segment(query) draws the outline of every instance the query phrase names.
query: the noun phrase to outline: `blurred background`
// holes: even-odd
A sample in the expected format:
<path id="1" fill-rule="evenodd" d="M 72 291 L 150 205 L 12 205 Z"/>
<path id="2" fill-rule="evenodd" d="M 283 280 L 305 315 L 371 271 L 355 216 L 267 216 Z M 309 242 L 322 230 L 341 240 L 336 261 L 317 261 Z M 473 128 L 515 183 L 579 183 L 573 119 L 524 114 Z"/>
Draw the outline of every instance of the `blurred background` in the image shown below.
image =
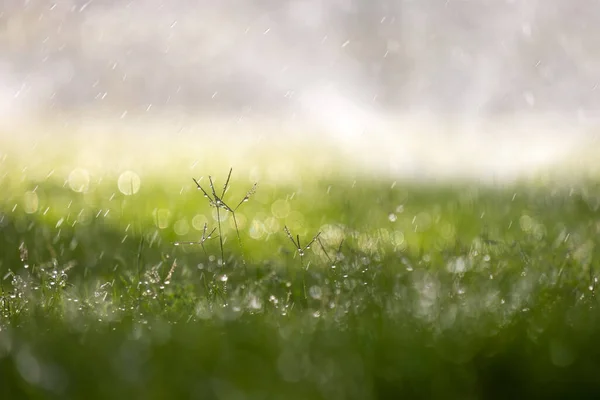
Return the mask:
<path id="1" fill-rule="evenodd" d="M 258 136 L 267 133 L 272 136 L 325 134 L 347 152 L 368 153 L 387 171 L 410 173 L 432 168 L 439 172 L 483 170 L 497 175 L 563 159 L 587 147 L 595 135 L 600 103 L 600 4 L 595 0 L 246 0 L 138 0 L 132 1 L 96 0 L 5 0 L 0 7 L 0 127 L 5 140 L 25 123 L 54 124 L 107 135 L 117 130 L 151 132 L 171 136 L 178 133 Z"/>

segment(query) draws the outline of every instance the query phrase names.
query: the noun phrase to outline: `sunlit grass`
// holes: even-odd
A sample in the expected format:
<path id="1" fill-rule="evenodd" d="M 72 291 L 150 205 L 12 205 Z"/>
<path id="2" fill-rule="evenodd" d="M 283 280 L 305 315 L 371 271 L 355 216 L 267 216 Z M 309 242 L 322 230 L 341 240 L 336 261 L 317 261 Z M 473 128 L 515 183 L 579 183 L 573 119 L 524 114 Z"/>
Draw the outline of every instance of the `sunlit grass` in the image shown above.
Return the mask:
<path id="1" fill-rule="evenodd" d="M 600 184 L 583 173 L 568 181 L 546 177 L 488 185 L 461 180 L 420 183 L 364 169 L 322 142 L 299 143 L 292 151 L 280 142 L 229 143 L 214 139 L 171 149 L 165 140 L 126 137 L 119 146 L 105 147 L 86 137 L 43 150 L 20 143 L 1 155 L 0 232 L 0 378 L 2 398 L 35 397 L 116 398 L 398 398 L 469 398 L 550 396 L 583 397 L 597 392 L 597 338 L 600 332 L 597 293 L 599 251 L 595 240 L 600 234 Z M 231 212 L 217 206 L 215 194 L 233 210 L 257 180 L 257 191 L 235 211 L 237 230 Z M 204 197 L 198 185 L 202 186 L 213 201 Z M 179 138 L 170 145 L 188 142 Z"/>

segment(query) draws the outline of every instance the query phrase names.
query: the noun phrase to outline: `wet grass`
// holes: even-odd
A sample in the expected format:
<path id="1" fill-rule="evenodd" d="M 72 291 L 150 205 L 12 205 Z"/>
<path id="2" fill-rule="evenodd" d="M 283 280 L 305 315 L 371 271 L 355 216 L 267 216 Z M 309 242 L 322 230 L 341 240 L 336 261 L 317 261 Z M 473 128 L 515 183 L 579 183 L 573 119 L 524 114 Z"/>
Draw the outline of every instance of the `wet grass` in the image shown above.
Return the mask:
<path id="1" fill-rule="evenodd" d="M 147 398 L 249 399 L 490 398 L 527 397 L 590 398 L 600 395 L 599 373 L 600 306 L 596 295 L 600 255 L 600 185 L 594 181 L 569 185 L 535 183 L 494 186 L 448 183 L 421 185 L 369 177 L 347 178 L 329 175 L 280 184 L 261 182 L 249 201 L 235 207 L 253 185 L 226 171 L 210 171 L 195 184 L 191 176 L 138 181 L 135 174 L 89 179 L 84 173 L 24 180 L 5 174 L 0 206 L 0 398 Z M 213 189 L 207 175 L 215 172 Z"/>

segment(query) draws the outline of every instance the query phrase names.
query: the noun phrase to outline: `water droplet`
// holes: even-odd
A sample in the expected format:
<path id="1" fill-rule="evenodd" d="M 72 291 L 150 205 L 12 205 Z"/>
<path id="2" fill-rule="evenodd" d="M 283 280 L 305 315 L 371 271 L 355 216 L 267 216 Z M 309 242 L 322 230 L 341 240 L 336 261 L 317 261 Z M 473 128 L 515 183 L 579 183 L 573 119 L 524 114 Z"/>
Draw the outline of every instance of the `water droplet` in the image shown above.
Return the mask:
<path id="1" fill-rule="evenodd" d="M 389 221 L 391 222 L 395 222 L 397 219 L 397 218 L 396 214 L 392 213 L 391 212 L 388 216 Z"/>
<path id="2" fill-rule="evenodd" d="M 69 187 L 76 192 L 82 193 L 88 191 L 90 181 L 90 177 L 89 173 L 86 169 L 80 168 L 76 168 L 69 174 L 68 181 Z"/>
<path id="3" fill-rule="evenodd" d="M 311 286 L 309 290 L 309 295 L 314 299 L 321 299 L 322 293 L 322 289 L 318 286 Z"/>
<path id="4" fill-rule="evenodd" d="M 125 171 L 119 176 L 117 184 L 119 191 L 125 195 L 132 195 L 138 192 L 140 188 L 141 180 L 138 174 L 132 171 L 128 170 L 129 171 Z"/>
<path id="5" fill-rule="evenodd" d="M 251 296 L 249 303 L 249 307 L 252 309 L 258 310 L 262 308 L 262 303 L 258 297 L 256 296 Z"/>
<path id="6" fill-rule="evenodd" d="M 229 281 L 228 280 L 228 276 L 224 274 L 224 276 L 223 274 L 220 278 L 220 281 L 225 282 Z"/>

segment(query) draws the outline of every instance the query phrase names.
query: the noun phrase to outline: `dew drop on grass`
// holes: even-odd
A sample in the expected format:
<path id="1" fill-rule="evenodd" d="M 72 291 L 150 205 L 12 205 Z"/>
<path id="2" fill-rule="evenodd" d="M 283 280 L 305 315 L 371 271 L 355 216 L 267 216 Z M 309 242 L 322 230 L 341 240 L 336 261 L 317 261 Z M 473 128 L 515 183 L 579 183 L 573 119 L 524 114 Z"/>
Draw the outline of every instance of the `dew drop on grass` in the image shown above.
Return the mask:
<path id="1" fill-rule="evenodd" d="M 224 274 L 224 276 L 223 274 L 220 278 L 220 281 L 225 282 L 229 281 L 228 280 L 228 276 Z"/>
<path id="2" fill-rule="evenodd" d="M 317 300 L 321 299 L 322 295 L 322 289 L 318 286 L 311 286 L 309 290 L 309 294 L 312 298 Z"/>
<path id="3" fill-rule="evenodd" d="M 258 297 L 256 296 L 252 296 L 249 303 L 249 307 L 253 309 L 258 310 L 262 308 L 262 303 Z"/>
<path id="4" fill-rule="evenodd" d="M 391 212 L 388 216 L 389 221 L 391 222 L 395 222 L 397 219 L 397 218 L 396 214 L 392 213 Z"/>
<path id="5" fill-rule="evenodd" d="M 132 171 L 128 170 L 123 172 L 119 177 L 117 183 L 118 188 L 121 193 L 128 196 L 135 194 L 139 191 L 141 182 L 141 180 L 138 174 Z"/>

